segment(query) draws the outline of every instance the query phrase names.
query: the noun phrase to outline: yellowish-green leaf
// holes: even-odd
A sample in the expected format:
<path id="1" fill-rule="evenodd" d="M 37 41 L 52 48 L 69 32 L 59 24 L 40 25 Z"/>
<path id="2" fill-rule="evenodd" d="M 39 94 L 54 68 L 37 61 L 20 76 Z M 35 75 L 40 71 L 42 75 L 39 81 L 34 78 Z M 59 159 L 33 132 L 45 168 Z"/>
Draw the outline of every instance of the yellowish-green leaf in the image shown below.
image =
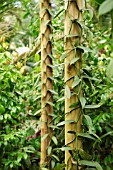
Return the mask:
<path id="1" fill-rule="evenodd" d="M 80 166 L 81 165 L 85 165 L 93 167 L 96 167 L 97 170 L 103 170 L 99 163 L 97 162 L 84 160 L 83 160 L 79 161 Z"/>
<path id="2" fill-rule="evenodd" d="M 105 0 L 100 6 L 99 11 L 99 15 L 101 15 L 105 14 L 109 12 L 113 9 L 113 0 Z"/>
<path id="3" fill-rule="evenodd" d="M 74 81 L 72 85 L 72 88 L 76 87 L 81 81 L 82 80 L 78 78 L 80 77 L 76 76 L 74 77 Z"/>
<path id="4" fill-rule="evenodd" d="M 52 139 L 56 146 L 57 144 L 58 146 L 58 142 L 56 137 L 54 136 L 52 136 Z"/>
<path id="5" fill-rule="evenodd" d="M 71 96 L 71 94 L 70 89 L 68 85 L 66 85 L 65 88 L 66 94 L 66 98 L 70 98 Z"/>
<path id="6" fill-rule="evenodd" d="M 42 142 L 47 138 L 49 134 L 45 134 L 41 139 L 41 143 Z"/>
<path id="7" fill-rule="evenodd" d="M 83 110 L 83 108 L 84 108 L 86 103 L 86 99 L 84 97 L 80 97 L 80 102 Z"/>
<path id="8" fill-rule="evenodd" d="M 66 124 L 75 123 L 75 121 L 73 120 L 65 120 L 67 121 L 63 121 L 57 124 L 57 126 L 61 126 Z"/>

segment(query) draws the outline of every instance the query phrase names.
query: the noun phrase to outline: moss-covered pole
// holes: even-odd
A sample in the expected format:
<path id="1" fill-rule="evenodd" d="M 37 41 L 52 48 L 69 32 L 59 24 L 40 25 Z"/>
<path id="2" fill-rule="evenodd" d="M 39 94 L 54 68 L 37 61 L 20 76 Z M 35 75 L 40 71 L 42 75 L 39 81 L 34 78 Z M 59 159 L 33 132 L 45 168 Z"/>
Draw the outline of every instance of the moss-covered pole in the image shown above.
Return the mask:
<path id="1" fill-rule="evenodd" d="M 49 127 L 50 121 L 51 123 L 51 118 L 50 114 L 54 113 L 53 112 L 52 101 L 52 97 L 51 90 L 53 89 L 52 78 L 52 67 L 51 69 L 52 61 L 51 57 L 52 51 L 51 34 L 52 34 L 51 25 L 51 1 L 49 0 L 41 0 L 40 3 L 40 22 L 41 40 L 41 67 L 42 85 L 42 92 L 41 103 L 42 109 L 41 118 L 43 125 L 42 123 L 41 132 L 41 158 L 40 162 L 41 166 L 48 164 L 49 160 L 48 156 L 47 155 L 47 149 L 49 145 L 50 141 L 50 136 L 51 138 L 52 131 Z"/>
<path id="2" fill-rule="evenodd" d="M 80 77 L 81 63 L 81 52 L 80 48 L 77 47 L 80 46 L 81 40 L 82 29 L 80 23 L 80 22 L 82 18 L 82 0 L 65 0 L 65 48 L 65 52 L 66 56 L 65 61 L 65 82 L 66 86 L 65 87 L 65 97 L 66 95 L 65 104 L 65 122 L 66 120 L 65 129 L 65 146 L 69 146 L 73 149 L 77 149 L 81 148 L 81 142 L 80 138 L 77 137 L 78 132 L 81 132 L 81 128 L 82 120 L 81 112 L 80 97 L 82 93 L 81 90 L 81 81 Z M 76 170 L 78 169 L 78 165 L 73 165 L 73 159 L 69 151 L 65 151 L 65 162 L 67 166 L 67 169 L 72 170 Z M 76 135 L 71 133 L 67 132 L 72 131 L 76 133 Z M 73 104 L 73 107 L 69 107 L 72 106 Z M 72 123 L 67 123 L 70 122 Z"/>

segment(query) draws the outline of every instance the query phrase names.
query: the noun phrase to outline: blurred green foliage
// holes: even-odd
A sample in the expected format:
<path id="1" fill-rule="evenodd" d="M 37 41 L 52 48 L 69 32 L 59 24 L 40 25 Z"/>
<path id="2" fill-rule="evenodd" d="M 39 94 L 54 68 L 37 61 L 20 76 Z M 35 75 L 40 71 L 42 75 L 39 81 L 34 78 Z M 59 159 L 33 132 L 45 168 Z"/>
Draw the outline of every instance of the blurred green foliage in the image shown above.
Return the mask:
<path id="1" fill-rule="evenodd" d="M 2 24 L 7 24 L 6 15 L 9 19 L 12 14 L 14 17 L 8 25 L 4 33 L 0 35 L 0 148 L 1 152 L 0 157 L 0 169 L 3 170 L 25 170 L 35 169 L 39 168 L 40 148 L 40 134 L 37 138 L 36 136 L 37 131 L 40 130 L 41 125 L 40 121 L 41 105 L 41 89 L 40 66 L 40 51 L 28 57 L 24 55 L 20 60 L 14 63 L 14 58 L 18 56 L 15 50 L 19 47 L 29 47 L 30 51 L 37 45 L 37 41 L 40 39 L 39 34 L 40 27 L 39 6 L 39 2 L 37 3 L 33 1 L 23 0 L 18 5 L 16 1 L 0 2 L 0 15 L 2 16 L 0 20 Z M 85 105 L 83 111 L 83 131 L 80 135 L 83 142 L 83 150 L 70 152 L 73 156 L 73 163 L 77 160 L 82 161 L 84 169 L 91 168 L 91 163 L 93 161 L 96 161 L 102 165 L 103 169 L 109 170 L 113 169 L 113 143 L 112 145 L 113 137 L 113 78 L 112 74 L 113 70 L 111 65 L 113 56 L 113 39 L 111 39 L 111 23 L 109 29 L 107 24 L 105 28 L 100 24 L 100 20 L 97 16 L 98 12 L 97 3 L 94 3 L 87 2 L 89 6 L 83 10 L 83 21 L 81 25 L 83 30 L 83 41 L 82 45 L 83 53 L 83 60 L 81 74 L 82 72 L 82 87 L 85 100 Z M 65 87 L 64 78 L 64 40 L 63 42 L 64 34 L 63 35 L 64 27 L 64 17 L 63 2 L 56 0 L 54 2 L 56 6 L 53 10 L 53 19 L 52 23 L 53 29 L 53 37 L 52 41 L 53 47 L 53 72 L 54 90 L 52 91 L 53 95 L 53 102 L 54 112 L 52 116 L 52 120 L 53 136 L 50 142 L 50 146 L 48 148 L 48 154 L 51 159 L 51 165 L 52 169 L 65 168 L 64 159 L 64 150 L 70 150 L 70 148 L 64 145 L 65 136 L 64 135 L 64 99 L 65 101 L 64 92 L 64 85 Z M 9 9 L 16 12 L 17 16 L 13 13 L 8 13 Z M 13 24 L 13 34 L 9 29 Z M 25 72 L 21 72 L 23 67 L 25 68 Z M 102 1 L 98 1 L 99 6 Z M 26 70 L 30 66 L 30 71 Z M 95 166 L 99 164 L 94 162 Z M 90 8 L 91 4 L 93 4 L 92 8 Z M 90 158 L 91 162 L 88 162 L 89 158 Z"/>

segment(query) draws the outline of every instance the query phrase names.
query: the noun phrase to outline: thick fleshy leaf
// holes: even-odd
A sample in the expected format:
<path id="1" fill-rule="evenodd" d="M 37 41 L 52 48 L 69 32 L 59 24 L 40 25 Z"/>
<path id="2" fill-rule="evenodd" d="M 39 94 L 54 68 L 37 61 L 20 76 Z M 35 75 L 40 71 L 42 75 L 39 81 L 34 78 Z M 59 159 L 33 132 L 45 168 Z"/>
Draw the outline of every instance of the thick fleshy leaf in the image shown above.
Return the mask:
<path id="1" fill-rule="evenodd" d="M 89 131 L 91 134 L 94 129 L 92 121 L 93 120 L 89 117 L 91 116 L 85 115 L 84 114 L 85 119 L 86 119 L 89 130 Z"/>
<path id="2" fill-rule="evenodd" d="M 65 37 L 69 38 L 74 37 L 78 37 L 78 35 L 76 34 L 70 34 Z"/>
<path id="3" fill-rule="evenodd" d="M 81 81 L 82 80 L 78 78 L 80 77 L 76 76 L 74 77 L 74 81 L 72 85 L 72 88 L 76 87 Z"/>
<path id="4" fill-rule="evenodd" d="M 89 134 L 87 133 L 79 133 L 78 136 L 84 137 L 89 139 L 96 140 L 96 139 Z"/>
<path id="5" fill-rule="evenodd" d="M 74 123 L 76 121 L 72 120 L 65 120 L 67 121 L 63 121 L 57 124 L 57 126 L 61 126 L 67 124 Z"/>
<path id="6" fill-rule="evenodd" d="M 84 108 L 86 103 L 86 99 L 84 97 L 80 97 L 80 102 L 83 110 L 83 108 Z"/>
<path id="7" fill-rule="evenodd" d="M 65 100 L 65 96 L 57 100 L 57 102 L 62 101 L 64 101 Z"/>
<path id="8" fill-rule="evenodd" d="M 47 105 L 48 104 L 52 106 L 53 106 L 55 105 L 51 102 L 47 101 Z"/>
<path id="9" fill-rule="evenodd" d="M 113 0 L 105 0 L 100 6 L 99 11 L 99 15 L 101 15 L 105 14 L 109 12 L 113 9 Z"/>
<path id="10" fill-rule="evenodd" d="M 52 151 L 52 146 L 49 146 L 47 151 L 48 153 L 48 155 L 50 155 Z"/>
<path id="11" fill-rule="evenodd" d="M 60 60 L 62 60 L 66 58 L 67 56 L 67 54 L 65 53 L 63 53 L 60 58 Z"/>
<path id="12" fill-rule="evenodd" d="M 52 139 L 56 146 L 57 144 L 58 146 L 58 142 L 56 137 L 54 136 L 52 136 Z"/>
<path id="13" fill-rule="evenodd" d="M 79 104 L 79 102 L 78 102 L 71 104 L 69 108 L 76 108 Z"/>
<path id="14" fill-rule="evenodd" d="M 70 61 L 70 65 L 74 64 L 80 59 L 78 58 L 74 58 L 74 59 Z"/>
<path id="15" fill-rule="evenodd" d="M 66 97 L 69 98 L 71 97 L 71 94 L 70 89 L 68 85 L 66 85 L 65 88 L 66 93 Z"/>
<path id="16" fill-rule="evenodd" d="M 85 52 L 92 52 L 94 51 L 90 49 L 90 48 L 82 46 L 79 46 L 77 47 L 81 49 Z"/>
<path id="17" fill-rule="evenodd" d="M 41 143 L 42 142 L 46 139 L 49 134 L 45 134 L 41 139 Z"/>
<path id="18" fill-rule="evenodd" d="M 36 111 L 33 115 L 35 116 L 40 114 L 42 110 L 41 108 L 40 110 Z M 32 115 L 32 114 L 31 113 L 31 115 Z"/>
<path id="19" fill-rule="evenodd" d="M 60 148 L 60 150 L 64 151 L 68 150 L 72 150 L 72 148 L 68 146 Z"/>
<path id="20" fill-rule="evenodd" d="M 55 91 L 50 89 L 51 90 L 49 90 L 52 94 L 57 95 L 57 91 L 56 93 Z"/>
<path id="21" fill-rule="evenodd" d="M 88 109 L 96 109 L 100 107 L 102 105 L 96 104 L 92 105 L 85 105 L 85 107 L 83 108 Z"/>
<path id="22" fill-rule="evenodd" d="M 97 170 L 103 170 L 99 163 L 98 162 L 90 161 L 83 160 L 79 161 L 80 166 L 81 165 L 85 165 L 93 167 L 96 167 Z"/>
<path id="23" fill-rule="evenodd" d="M 60 161 L 58 157 L 56 155 L 52 155 L 52 157 L 56 159 L 58 161 Z"/>

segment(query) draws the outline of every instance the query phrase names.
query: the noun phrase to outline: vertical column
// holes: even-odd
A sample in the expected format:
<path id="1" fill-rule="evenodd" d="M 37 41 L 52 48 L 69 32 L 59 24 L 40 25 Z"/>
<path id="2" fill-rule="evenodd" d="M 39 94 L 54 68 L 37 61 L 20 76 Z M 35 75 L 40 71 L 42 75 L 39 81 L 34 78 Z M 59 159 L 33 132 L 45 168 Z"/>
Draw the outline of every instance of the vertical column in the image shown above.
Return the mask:
<path id="1" fill-rule="evenodd" d="M 65 121 L 70 121 L 71 123 L 65 125 L 65 146 L 69 146 L 73 149 L 77 149 L 81 148 L 81 140 L 77 137 L 77 133 L 81 132 L 82 117 L 81 114 L 81 108 L 79 100 L 82 93 L 81 90 L 81 81 L 80 77 L 81 61 L 81 50 L 77 47 L 80 45 L 81 41 L 82 30 L 81 26 L 79 22 L 81 21 L 82 17 L 82 0 L 65 0 L 65 48 L 65 52 L 66 56 L 65 61 L 65 86 L 66 84 L 65 93 L 66 98 L 65 101 Z M 66 170 L 67 169 L 76 170 L 78 169 L 77 161 L 75 166 L 74 164 L 73 166 L 72 159 L 73 159 L 69 151 L 65 151 L 65 162 L 67 166 Z M 71 131 L 74 133 L 69 133 L 69 131 Z"/>
<path id="2" fill-rule="evenodd" d="M 51 1 L 49 0 L 41 0 L 40 3 L 40 20 L 41 42 L 41 69 L 42 85 L 42 89 L 41 106 L 42 110 L 41 117 L 42 124 L 41 131 L 41 140 L 42 140 L 44 136 L 46 137 L 45 140 L 41 141 L 41 159 L 40 162 L 41 166 L 48 164 L 49 160 L 47 153 L 47 149 L 49 145 L 50 141 L 50 138 L 52 133 L 52 129 L 49 128 L 49 125 L 51 121 L 51 116 L 49 115 L 53 113 L 53 108 L 51 104 L 52 102 L 52 97 L 51 90 L 53 89 L 52 76 L 52 67 L 51 69 L 52 61 L 51 57 L 52 51 L 51 34 L 52 34 L 51 25 L 51 11 L 50 13 L 51 7 Z"/>

